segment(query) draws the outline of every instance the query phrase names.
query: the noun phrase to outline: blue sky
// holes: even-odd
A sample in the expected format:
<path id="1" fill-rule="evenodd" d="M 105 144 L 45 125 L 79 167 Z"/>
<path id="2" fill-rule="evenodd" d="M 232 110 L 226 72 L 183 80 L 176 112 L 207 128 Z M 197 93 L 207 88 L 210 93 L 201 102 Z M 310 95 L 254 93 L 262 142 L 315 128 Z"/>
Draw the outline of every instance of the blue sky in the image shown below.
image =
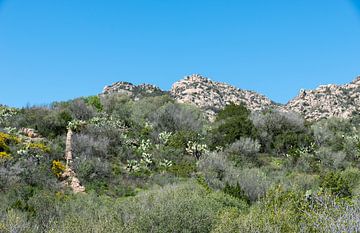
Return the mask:
<path id="1" fill-rule="evenodd" d="M 57 100 L 65 100 L 80 96 L 94 95 L 100 92 L 104 86 L 116 81 L 127 81 L 135 83 L 151 83 L 168 90 L 172 83 L 189 74 L 199 73 L 218 81 L 227 82 L 240 88 L 254 90 L 266 95 L 275 101 L 285 103 L 296 95 L 301 88 L 314 88 L 319 84 L 351 82 L 360 72 L 360 2 L 356 0 L 303 0 L 299 1 L 279 0 L 111 0 L 104 1 L 95 0 L 0 0 L 0 103 L 12 106 L 23 106 L 27 104 L 45 104 Z"/>

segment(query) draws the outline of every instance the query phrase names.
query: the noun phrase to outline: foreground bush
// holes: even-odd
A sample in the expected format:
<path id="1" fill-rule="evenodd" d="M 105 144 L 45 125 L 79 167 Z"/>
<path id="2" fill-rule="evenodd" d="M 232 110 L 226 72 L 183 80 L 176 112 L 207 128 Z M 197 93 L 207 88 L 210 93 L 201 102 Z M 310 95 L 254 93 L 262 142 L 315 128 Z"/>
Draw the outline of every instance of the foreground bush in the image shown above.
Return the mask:
<path id="1" fill-rule="evenodd" d="M 123 211 L 123 219 L 125 224 L 126 232 L 210 232 L 217 212 L 225 205 L 218 200 L 208 195 L 206 189 L 194 183 L 188 183 L 179 185 L 171 185 L 158 189 L 142 193 L 135 197 L 121 204 L 121 208 Z"/>

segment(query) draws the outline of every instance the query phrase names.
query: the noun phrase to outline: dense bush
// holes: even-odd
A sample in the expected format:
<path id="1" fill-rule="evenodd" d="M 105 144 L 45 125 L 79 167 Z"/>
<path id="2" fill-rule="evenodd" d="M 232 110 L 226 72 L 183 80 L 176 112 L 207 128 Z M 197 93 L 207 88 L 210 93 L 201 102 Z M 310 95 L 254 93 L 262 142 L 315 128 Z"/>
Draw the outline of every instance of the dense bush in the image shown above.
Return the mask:
<path id="1" fill-rule="evenodd" d="M 49 138 L 53 138 L 57 136 L 61 135 L 65 133 L 68 122 L 72 120 L 71 112 L 67 109 L 58 108 L 58 107 L 54 108 L 40 107 L 32 107 L 30 108 L 25 108 L 21 110 L 16 116 L 11 123 L 11 127 L 21 128 L 23 127 L 28 128 L 32 128 L 36 130 L 43 136 Z"/>
<path id="2" fill-rule="evenodd" d="M 291 191 L 285 192 L 280 189 L 275 189 L 270 192 L 267 195 L 262 201 L 252 206 L 249 212 L 244 214 L 238 212 L 231 209 L 221 213 L 218 225 L 215 228 L 215 232 L 220 232 L 221 230 L 224 232 L 300 232 L 300 215 L 302 214 L 301 207 L 301 198 L 299 194 Z"/>
<path id="3" fill-rule="evenodd" d="M 235 167 L 226 157 L 226 155 L 219 153 L 210 153 L 200 160 L 198 164 L 199 171 L 201 172 L 209 186 L 215 189 L 223 189 L 227 186 L 237 187 L 235 186 L 239 185 L 242 190 L 247 198 L 252 201 L 256 201 L 265 194 L 271 183 L 264 172 L 257 168 L 246 168 L 242 170 Z"/>
<path id="4" fill-rule="evenodd" d="M 215 149 L 218 145 L 223 147 L 232 143 L 238 140 L 242 137 L 253 137 L 257 134 L 254 127 L 249 117 L 251 112 L 246 108 L 244 104 L 237 105 L 231 104 L 222 109 L 218 114 L 216 118 L 216 123 L 211 131 L 210 142 L 211 148 Z"/>
<path id="5" fill-rule="evenodd" d="M 228 181 L 232 180 L 232 176 L 236 176 L 234 168 L 231 164 L 227 159 L 225 155 L 221 153 L 209 153 L 200 160 L 198 164 L 198 168 L 200 172 L 204 175 L 205 180 L 210 187 L 216 189 L 223 189 Z"/>
<path id="6" fill-rule="evenodd" d="M 138 101 L 132 104 L 131 117 L 133 121 L 145 124 L 146 122 L 155 112 L 166 104 L 172 103 L 173 101 L 169 96 L 165 95 L 162 96 L 150 97 L 149 97 L 141 99 Z"/>
<path id="7" fill-rule="evenodd" d="M 339 197 L 347 197 L 351 196 L 349 181 L 345 179 L 344 178 L 340 172 L 328 172 L 328 173 L 324 175 L 321 179 L 321 187 L 332 194 Z"/>
<path id="8" fill-rule="evenodd" d="M 357 133 L 356 128 L 351 124 L 349 120 L 337 118 L 333 118 L 326 120 L 322 120 L 316 123 L 311 127 L 314 133 L 314 137 L 317 144 L 321 146 L 329 146 L 332 150 L 337 151 L 344 149 L 344 144 L 347 137 L 345 136 L 351 136 Z"/>
<path id="9" fill-rule="evenodd" d="M 173 185 L 147 192 L 141 193 L 136 197 L 132 198 L 121 204 L 123 211 L 123 219 L 125 224 L 126 232 L 210 232 L 217 212 L 224 204 L 213 198 L 207 194 L 206 190 L 193 183 L 187 184 Z"/>
<path id="10" fill-rule="evenodd" d="M 245 194 L 248 198 L 250 200 L 254 202 L 266 194 L 267 190 L 271 187 L 271 182 L 267 176 L 264 172 L 257 168 L 252 168 L 250 169 L 245 169 L 241 171 L 240 172 L 237 178 L 237 181 L 242 189 L 244 190 Z"/>
<path id="11" fill-rule="evenodd" d="M 202 129 L 204 121 L 204 117 L 200 111 L 194 107 L 180 104 L 176 103 L 167 103 L 156 111 L 149 117 L 156 131 L 159 132 L 168 131 L 166 132 L 186 131 L 190 130 L 193 131 L 200 132 Z"/>
<path id="12" fill-rule="evenodd" d="M 102 107 L 101 101 L 99 96 L 90 96 L 85 98 L 84 99 L 85 103 L 95 108 L 96 110 L 101 112 L 103 109 L 103 105 Z"/>
<path id="13" fill-rule="evenodd" d="M 251 115 L 251 119 L 257 131 L 257 134 L 264 151 L 269 152 L 274 150 L 278 153 L 286 153 L 290 149 L 294 147 L 299 147 L 306 146 L 312 141 L 312 137 L 309 134 L 303 118 L 295 113 L 276 110 L 266 110 L 261 112 L 253 112 Z"/>
<path id="14" fill-rule="evenodd" d="M 226 153 L 228 153 L 230 158 L 239 166 L 246 164 L 246 162 L 252 162 L 256 161 L 258 153 L 259 153 L 261 147 L 258 141 L 250 138 L 240 138 L 240 139 L 231 144 L 226 150 Z"/>

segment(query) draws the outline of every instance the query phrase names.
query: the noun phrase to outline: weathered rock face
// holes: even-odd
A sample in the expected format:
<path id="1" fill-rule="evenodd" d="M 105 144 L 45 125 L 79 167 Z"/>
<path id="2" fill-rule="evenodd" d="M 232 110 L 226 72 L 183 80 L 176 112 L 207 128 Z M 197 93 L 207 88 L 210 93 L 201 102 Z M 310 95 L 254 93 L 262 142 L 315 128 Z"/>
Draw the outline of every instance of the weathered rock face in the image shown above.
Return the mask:
<path id="1" fill-rule="evenodd" d="M 294 111 L 304 115 L 306 119 L 313 121 L 314 120 L 318 120 L 324 118 L 335 117 L 348 118 L 359 112 L 360 108 L 360 76 L 349 84 L 341 85 L 336 85 L 332 84 L 326 85 L 322 85 L 314 90 L 301 90 L 299 95 L 288 103 L 287 102 L 286 109 Z"/>
<path id="2" fill-rule="evenodd" d="M 21 128 L 20 131 L 24 134 L 30 138 L 40 138 L 40 134 L 36 133 L 35 129 L 27 128 Z"/>
<path id="3" fill-rule="evenodd" d="M 85 186 L 81 185 L 80 181 L 77 177 L 77 175 L 73 169 L 72 167 L 73 157 L 72 153 L 73 149 L 72 148 L 72 139 L 73 133 L 71 129 L 68 129 L 65 145 L 66 145 L 65 151 L 66 167 L 64 172 L 62 175 L 62 179 L 63 179 L 62 183 L 63 187 L 70 187 L 74 193 L 81 193 L 85 192 Z"/>
<path id="4" fill-rule="evenodd" d="M 276 104 L 266 97 L 253 91 L 243 90 L 227 84 L 213 81 L 200 75 L 195 74 L 184 78 L 184 79 L 174 83 L 170 91 L 170 95 L 179 102 L 193 104 L 205 110 L 208 116 L 213 117 L 216 113 L 216 112 L 232 102 L 232 103 L 239 104 L 242 102 L 252 111 L 260 110 L 266 108 L 278 108 Z"/>
<path id="5" fill-rule="evenodd" d="M 102 95 L 117 93 L 120 94 L 125 94 L 135 99 L 138 99 L 146 96 L 150 96 L 161 95 L 166 93 L 159 88 L 153 85 L 147 84 L 135 85 L 131 83 L 127 82 L 117 82 L 109 86 L 104 87 Z"/>

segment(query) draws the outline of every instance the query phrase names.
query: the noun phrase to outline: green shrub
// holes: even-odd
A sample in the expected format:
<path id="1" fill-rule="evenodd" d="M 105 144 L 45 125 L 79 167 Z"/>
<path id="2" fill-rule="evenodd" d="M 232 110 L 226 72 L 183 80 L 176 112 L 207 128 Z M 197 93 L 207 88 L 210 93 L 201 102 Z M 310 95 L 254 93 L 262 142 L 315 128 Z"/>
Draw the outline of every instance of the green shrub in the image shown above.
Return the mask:
<path id="1" fill-rule="evenodd" d="M 211 232 L 212 233 L 224 233 L 241 232 L 240 230 L 239 221 L 241 214 L 241 212 L 236 208 L 226 208 L 221 211 L 218 216 L 215 224 Z M 252 231 L 247 231 L 250 232 Z"/>
<path id="2" fill-rule="evenodd" d="M 236 198 L 246 201 L 246 203 L 250 203 L 250 201 L 246 195 L 244 191 L 240 186 L 238 183 L 234 186 L 232 186 L 227 183 L 226 182 L 225 188 L 223 190 L 224 193 Z"/>
<path id="3" fill-rule="evenodd" d="M 250 138 L 240 138 L 240 139 L 236 141 L 227 148 L 225 149 L 225 153 L 229 154 L 230 159 L 235 162 L 236 166 L 242 166 L 247 165 L 248 162 L 257 162 L 257 157 L 258 153 L 260 150 L 260 145 L 258 141 Z"/>
<path id="4" fill-rule="evenodd" d="M 246 108 L 244 104 L 238 105 L 230 104 L 218 113 L 215 126 L 210 132 L 210 143 L 212 150 L 219 146 L 223 147 L 232 143 L 238 140 L 242 137 L 254 137 L 256 134 L 255 129 L 253 124 L 249 118 L 251 112 Z"/>
<path id="5" fill-rule="evenodd" d="M 271 152 L 275 149 L 276 153 L 286 153 L 292 147 L 300 148 L 307 145 L 313 140 L 306 126 L 306 123 L 303 117 L 293 112 L 285 112 L 278 110 L 270 109 L 259 112 L 253 112 L 251 115 L 251 119 L 257 131 L 258 137 L 262 146 L 262 150 L 265 152 Z"/>
<path id="6" fill-rule="evenodd" d="M 214 232 L 300 232 L 300 227 L 299 222 L 301 219 L 301 196 L 297 193 L 283 190 L 278 188 L 268 192 L 267 196 L 258 203 L 253 205 L 250 209 L 248 213 L 240 213 L 234 209 L 229 209 L 225 211 L 221 212 L 217 223 L 214 228 Z"/>
<path id="7" fill-rule="evenodd" d="M 91 96 L 84 98 L 84 101 L 89 105 L 97 109 L 97 111 L 102 111 L 103 109 L 103 105 L 102 107 L 101 101 L 99 96 Z"/>
<path id="8" fill-rule="evenodd" d="M 351 195 L 349 181 L 345 179 L 344 178 L 340 172 L 331 172 L 333 171 L 326 173 L 325 175 L 321 177 L 321 181 L 320 186 L 330 193 L 339 197 L 350 197 Z"/>
<path id="9" fill-rule="evenodd" d="M 196 166 L 195 162 L 192 162 L 187 160 L 183 160 L 179 162 L 172 165 L 168 170 L 171 173 L 175 174 L 176 176 L 183 177 L 190 177 L 196 170 Z"/>
<path id="10" fill-rule="evenodd" d="M 200 139 L 199 135 L 197 132 L 190 130 L 181 130 L 183 131 L 178 131 L 172 134 L 169 139 L 167 143 L 167 146 L 170 148 L 179 149 L 183 151 L 184 154 L 186 148 L 189 141 L 199 141 Z"/>
<path id="11" fill-rule="evenodd" d="M 346 135 L 350 135 L 354 133 L 354 128 L 351 124 L 349 120 L 338 118 L 332 118 L 328 119 L 325 119 L 317 122 L 311 126 L 313 131 L 315 140 L 318 145 L 322 146 L 326 146 L 330 147 L 334 151 L 339 151 L 344 149 Z"/>
<path id="12" fill-rule="evenodd" d="M 231 180 L 234 173 L 234 169 L 230 162 L 229 162 L 224 154 L 212 152 L 206 155 L 199 161 L 197 165 L 199 170 L 204 177 L 206 182 L 211 188 L 216 189 L 223 189 L 227 181 Z"/>
<path id="13" fill-rule="evenodd" d="M 31 222 L 27 221 L 27 217 L 25 213 L 23 213 L 20 211 L 12 209 L 5 211 L 4 212 L 2 216 L 0 216 L 0 232 L 9 233 L 14 233 L 12 232 L 21 233 L 33 233 L 37 232 L 31 227 Z"/>
<path id="14" fill-rule="evenodd" d="M 153 124 L 154 128 L 157 133 L 163 132 L 190 131 L 200 132 L 202 130 L 204 122 L 204 118 L 203 113 L 196 108 L 190 105 L 185 105 L 177 103 L 167 103 L 158 109 L 149 117 L 152 124 Z"/>
<path id="15" fill-rule="evenodd" d="M 53 233 L 59 233 L 68 232 L 77 233 L 92 232 L 96 233 L 107 232 L 111 233 L 124 232 L 122 220 L 120 216 L 121 212 L 117 207 L 115 199 L 103 196 L 98 196 L 91 192 L 87 194 L 73 195 L 64 197 L 62 202 L 56 206 L 60 216 L 48 225 L 46 232 Z"/>
<path id="16" fill-rule="evenodd" d="M 264 196 L 270 187 L 271 186 L 271 182 L 268 177 L 261 169 L 257 168 L 246 168 L 240 171 L 239 171 L 237 177 L 236 175 L 236 179 L 232 179 L 232 182 L 238 182 L 240 186 L 244 191 L 245 194 L 250 201 L 254 202 Z"/>
<path id="17" fill-rule="evenodd" d="M 222 209 L 223 204 L 209 197 L 206 190 L 197 184 L 189 183 L 174 185 L 169 185 L 162 188 L 152 190 L 141 193 L 135 197 L 127 200 L 120 205 L 123 211 L 123 218 L 125 225 L 125 232 L 210 232 L 218 210 Z"/>

